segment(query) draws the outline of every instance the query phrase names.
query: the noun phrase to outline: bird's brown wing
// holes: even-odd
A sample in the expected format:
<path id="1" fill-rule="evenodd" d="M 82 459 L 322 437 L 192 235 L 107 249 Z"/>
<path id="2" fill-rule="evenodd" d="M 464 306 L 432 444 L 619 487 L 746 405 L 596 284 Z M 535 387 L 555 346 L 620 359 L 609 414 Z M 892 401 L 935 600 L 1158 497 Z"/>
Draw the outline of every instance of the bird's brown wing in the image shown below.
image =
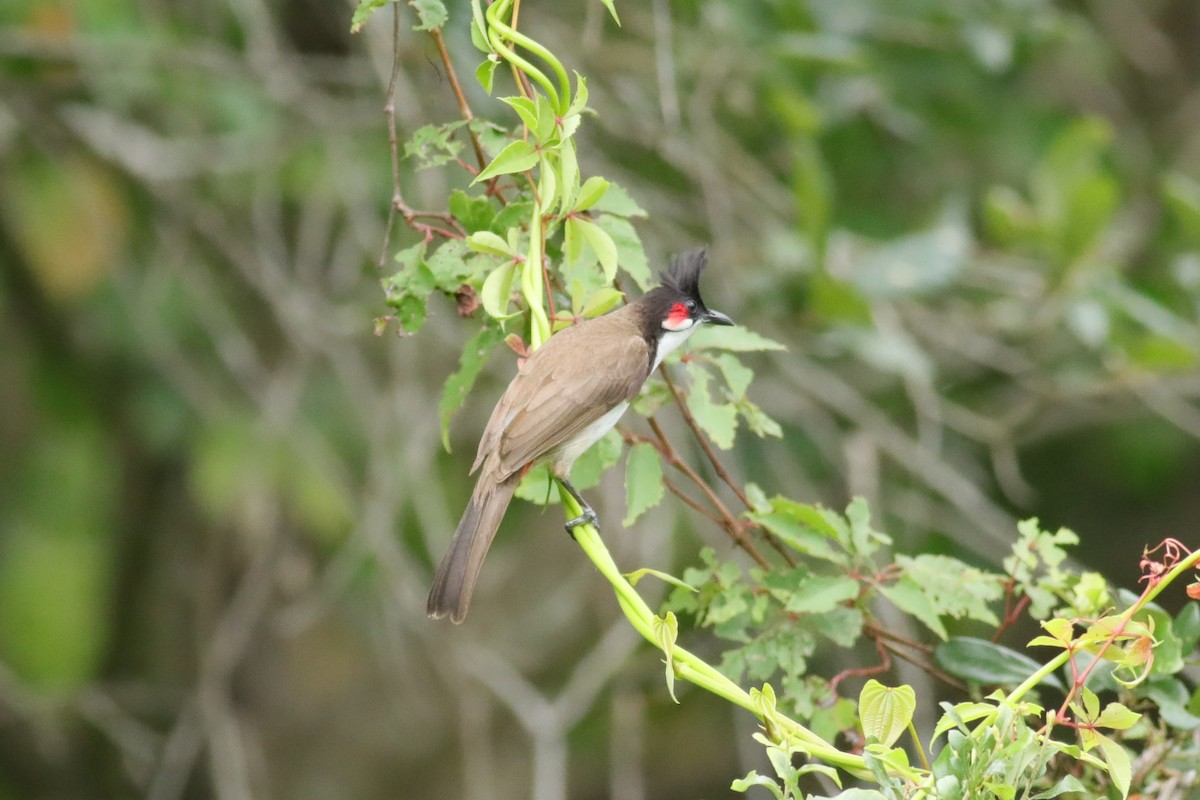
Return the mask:
<path id="1" fill-rule="evenodd" d="M 568 329 L 552 337 L 527 360 L 497 405 L 481 440 L 476 467 L 493 451 L 499 456 L 499 476 L 512 475 L 569 440 L 618 404 L 635 396 L 649 374 L 648 346 L 632 321 L 623 315 L 611 314 Z"/>

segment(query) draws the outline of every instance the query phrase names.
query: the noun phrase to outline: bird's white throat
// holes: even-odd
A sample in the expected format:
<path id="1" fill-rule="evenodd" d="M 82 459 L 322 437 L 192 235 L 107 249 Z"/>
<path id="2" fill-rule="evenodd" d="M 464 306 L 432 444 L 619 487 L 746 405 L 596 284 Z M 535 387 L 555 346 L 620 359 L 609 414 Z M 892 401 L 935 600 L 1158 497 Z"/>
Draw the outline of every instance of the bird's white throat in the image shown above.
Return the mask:
<path id="1" fill-rule="evenodd" d="M 656 354 L 650 371 L 653 372 L 667 355 L 684 343 L 699 326 L 698 324 L 693 324 L 681 330 L 673 330 L 665 329 L 658 340 Z"/>

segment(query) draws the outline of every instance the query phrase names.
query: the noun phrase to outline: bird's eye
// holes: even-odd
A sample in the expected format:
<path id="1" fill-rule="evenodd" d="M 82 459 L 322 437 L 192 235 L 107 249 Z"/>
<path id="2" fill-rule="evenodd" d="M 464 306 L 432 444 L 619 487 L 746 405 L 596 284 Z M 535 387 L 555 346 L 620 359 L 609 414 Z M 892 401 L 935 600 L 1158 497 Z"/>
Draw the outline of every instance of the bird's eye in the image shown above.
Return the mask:
<path id="1" fill-rule="evenodd" d="M 693 299 L 688 299 L 684 302 L 689 312 L 694 312 L 696 308 L 696 303 Z"/>

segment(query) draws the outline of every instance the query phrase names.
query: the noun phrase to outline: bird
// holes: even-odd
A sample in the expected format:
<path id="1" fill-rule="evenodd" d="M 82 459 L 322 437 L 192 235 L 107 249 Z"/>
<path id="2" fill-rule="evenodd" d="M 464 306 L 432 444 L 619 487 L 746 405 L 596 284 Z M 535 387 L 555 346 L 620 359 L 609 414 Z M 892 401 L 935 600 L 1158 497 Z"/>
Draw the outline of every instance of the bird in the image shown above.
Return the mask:
<path id="1" fill-rule="evenodd" d="M 660 283 L 635 301 L 604 315 L 577 323 L 555 334 L 525 359 L 495 407 L 481 437 L 470 474 L 479 473 L 475 487 L 432 584 L 426 610 L 431 619 L 448 616 L 454 624 L 463 622 L 485 557 L 522 476 L 535 464 L 547 463 L 551 473 L 579 504 L 583 514 L 565 523 L 568 533 L 583 523 L 599 524 L 595 513 L 568 479 L 574 461 L 614 426 L 660 362 L 704 324 L 734 325 L 727 315 L 707 308 L 699 292 L 699 279 L 707 263 L 707 248 L 701 247 L 674 256 L 660 276 Z"/>

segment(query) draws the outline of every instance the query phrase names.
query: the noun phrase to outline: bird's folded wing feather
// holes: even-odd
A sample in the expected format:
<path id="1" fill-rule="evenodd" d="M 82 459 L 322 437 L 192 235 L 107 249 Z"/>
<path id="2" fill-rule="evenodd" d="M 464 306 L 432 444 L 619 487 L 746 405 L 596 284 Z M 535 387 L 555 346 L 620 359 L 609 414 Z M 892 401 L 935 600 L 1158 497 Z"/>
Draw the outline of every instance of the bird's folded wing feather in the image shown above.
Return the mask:
<path id="1" fill-rule="evenodd" d="M 648 375 L 649 365 L 647 345 L 631 322 L 613 315 L 585 323 L 590 329 L 570 328 L 552 337 L 526 363 L 496 407 L 480 445 L 478 464 L 490 452 L 497 449 L 501 475 L 507 477 L 546 455 L 579 433 L 617 405 L 634 398 Z"/>

